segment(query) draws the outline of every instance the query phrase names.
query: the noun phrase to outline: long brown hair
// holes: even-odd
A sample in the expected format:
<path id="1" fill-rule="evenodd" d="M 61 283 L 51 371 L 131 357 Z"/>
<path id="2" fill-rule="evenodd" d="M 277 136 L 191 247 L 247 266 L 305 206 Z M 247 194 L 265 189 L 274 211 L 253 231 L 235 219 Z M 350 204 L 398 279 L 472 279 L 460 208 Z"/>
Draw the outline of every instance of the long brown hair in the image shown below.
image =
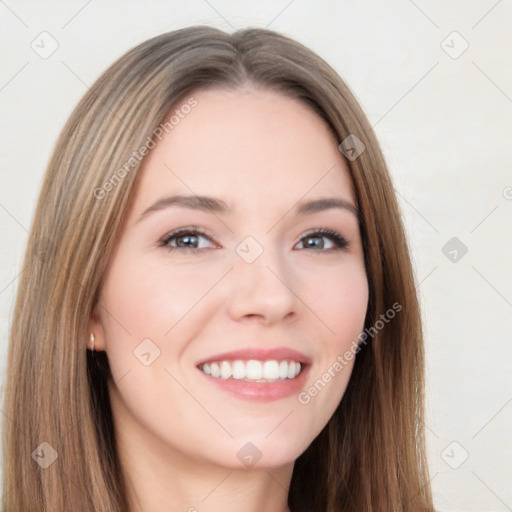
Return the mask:
<path id="1" fill-rule="evenodd" d="M 383 156 L 369 122 L 346 84 L 324 60 L 297 42 L 273 31 L 251 28 L 228 34 L 208 26 L 195 26 L 167 33 L 146 41 L 124 55 L 102 74 L 76 107 L 59 136 L 44 179 L 26 249 L 10 334 L 4 402 L 3 449 L 3 512 L 100 510 L 106 512 L 129 511 L 128 491 L 117 453 L 107 383 L 111 376 L 106 354 L 86 351 L 89 322 L 103 276 L 127 210 L 140 162 L 128 168 L 114 184 L 105 186 L 163 121 L 171 108 L 196 90 L 218 85 L 232 90 L 248 84 L 280 92 L 309 104 L 324 119 L 340 143 L 353 134 L 366 148 L 357 158 L 346 158 L 361 214 L 360 225 L 370 292 L 365 328 L 370 329 L 394 303 L 401 305 L 401 312 L 360 347 L 345 395 L 327 426 L 296 461 L 289 491 L 289 505 L 293 512 L 433 511 L 424 437 L 424 353 L 420 313 L 410 258 L 397 202 Z M 36 462 L 44 454 L 58 458 L 46 468 Z"/>

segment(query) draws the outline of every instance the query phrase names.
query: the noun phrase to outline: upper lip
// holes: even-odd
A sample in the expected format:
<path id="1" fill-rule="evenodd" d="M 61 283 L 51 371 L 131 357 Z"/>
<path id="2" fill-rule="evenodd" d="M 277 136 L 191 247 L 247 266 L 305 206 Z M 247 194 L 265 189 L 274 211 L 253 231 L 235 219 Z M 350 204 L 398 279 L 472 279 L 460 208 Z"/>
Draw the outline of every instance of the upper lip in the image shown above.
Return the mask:
<path id="1" fill-rule="evenodd" d="M 207 357 L 199 361 L 196 366 L 199 366 L 208 362 L 228 360 L 258 360 L 262 361 L 275 360 L 292 360 L 304 364 L 311 364 L 311 358 L 300 352 L 294 349 L 283 347 L 277 347 L 272 349 L 254 348 L 249 348 L 226 352 Z"/>

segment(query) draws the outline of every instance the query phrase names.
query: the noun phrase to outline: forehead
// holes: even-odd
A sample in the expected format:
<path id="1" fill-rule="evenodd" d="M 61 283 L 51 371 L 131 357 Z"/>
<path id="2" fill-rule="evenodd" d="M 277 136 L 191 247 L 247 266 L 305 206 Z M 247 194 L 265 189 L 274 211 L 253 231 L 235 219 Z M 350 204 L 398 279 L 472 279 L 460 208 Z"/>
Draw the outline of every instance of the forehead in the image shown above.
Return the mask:
<path id="1" fill-rule="evenodd" d="M 336 195 L 354 201 L 351 181 L 346 164 L 339 151 L 336 139 L 325 122 L 312 108 L 298 100 L 273 91 L 249 89 L 239 90 L 209 89 L 195 92 L 174 106 L 166 119 L 174 115 L 172 128 L 147 155 L 139 172 L 137 199 L 140 208 L 157 197 L 167 193 L 181 193 L 217 196 L 225 199 L 230 208 L 236 209 L 237 200 L 274 202 L 279 197 L 296 201 L 305 195 L 314 196 Z M 191 109 L 180 109 L 192 96 L 197 104 Z"/>

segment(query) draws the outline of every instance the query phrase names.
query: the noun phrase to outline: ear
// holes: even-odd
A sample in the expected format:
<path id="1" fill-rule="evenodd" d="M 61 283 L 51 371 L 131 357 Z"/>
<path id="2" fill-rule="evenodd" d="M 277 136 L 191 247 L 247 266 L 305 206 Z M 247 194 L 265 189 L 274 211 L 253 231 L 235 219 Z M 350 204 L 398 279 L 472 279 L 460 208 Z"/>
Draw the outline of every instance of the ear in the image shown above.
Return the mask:
<path id="1" fill-rule="evenodd" d="M 94 307 L 91 316 L 89 324 L 89 333 L 87 343 L 87 347 L 92 350 L 92 342 L 90 338 L 91 332 L 94 336 L 94 343 L 95 351 L 105 350 L 105 334 L 102 319 L 102 309 L 101 305 L 97 302 Z"/>

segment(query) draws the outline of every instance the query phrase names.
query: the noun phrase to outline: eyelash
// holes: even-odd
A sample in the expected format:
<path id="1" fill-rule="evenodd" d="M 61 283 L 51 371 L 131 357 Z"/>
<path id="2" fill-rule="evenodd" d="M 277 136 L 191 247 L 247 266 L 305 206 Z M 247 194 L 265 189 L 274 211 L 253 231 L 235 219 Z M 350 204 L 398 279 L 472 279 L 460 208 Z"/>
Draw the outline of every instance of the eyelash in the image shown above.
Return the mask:
<path id="1" fill-rule="evenodd" d="M 173 247 L 168 245 L 170 241 L 181 236 L 186 235 L 202 236 L 211 240 L 210 236 L 204 232 L 194 227 L 187 228 L 181 228 L 169 233 L 159 242 L 159 246 L 166 248 L 170 252 L 178 250 L 189 252 L 196 252 L 204 249 L 192 247 Z M 308 238 L 316 238 L 312 235 L 319 235 L 328 238 L 336 244 L 335 247 L 328 249 L 319 249 L 318 252 L 328 252 L 337 251 L 345 249 L 350 245 L 347 239 L 335 231 L 327 229 L 320 228 L 311 230 L 305 233 L 296 243 Z"/>

